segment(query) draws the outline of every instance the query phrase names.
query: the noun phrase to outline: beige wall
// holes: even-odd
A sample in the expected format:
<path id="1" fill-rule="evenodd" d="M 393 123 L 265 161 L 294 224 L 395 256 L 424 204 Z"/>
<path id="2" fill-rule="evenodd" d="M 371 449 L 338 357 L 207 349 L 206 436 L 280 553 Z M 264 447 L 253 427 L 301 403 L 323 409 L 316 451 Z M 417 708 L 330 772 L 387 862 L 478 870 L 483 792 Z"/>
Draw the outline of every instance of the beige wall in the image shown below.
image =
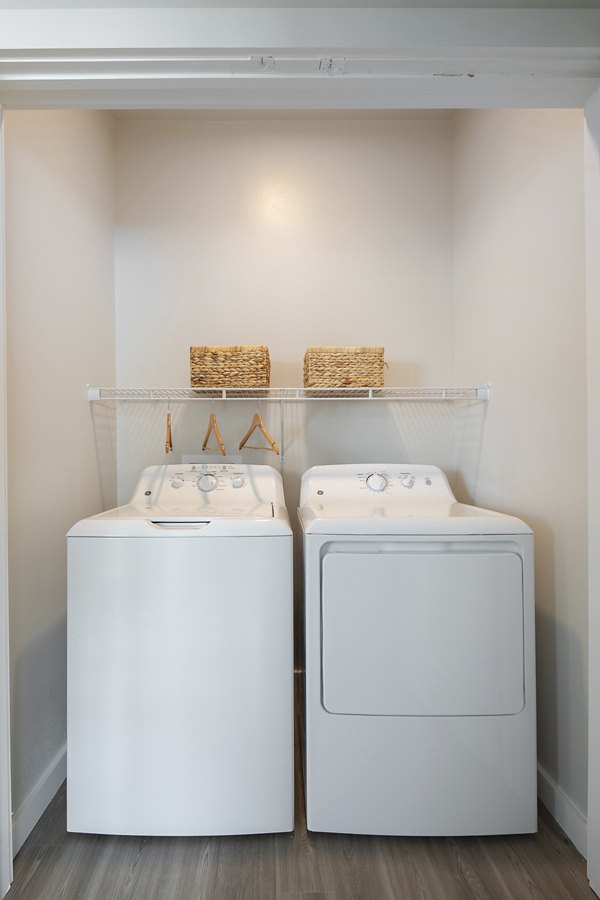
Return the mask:
<path id="1" fill-rule="evenodd" d="M 86 382 L 155 387 L 187 384 L 189 343 L 266 343 L 271 347 L 273 385 L 300 385 L 303 349 L 313 343 L 384 344 L 389 362 L 386 384 L 494 384 L 485 420 L 481 405 L 454 413 L 450 406 L 327 403 L 287 407 L 285 483 L 288 506 L 294 520 L 300 473 L 310 465 L 329 462 L 398 460 L 435 463 L 448 470 L 459 497 L 523 516 L 536 530 L 540 762 L 575 811 L 585 815 L 587 698 L 586 608 L 585 321 L 583 295 L 582 121 L 580 112 L 460 112 L 455 120 L 342 121 L 304 120 L 114 122 L 104 113 L 9 113 L 7 117 L 10 456 L 11 614 L 15 810 L 64 741 L 64 532 L 77 518 L 114 503 L 113 422 L 100 404 L 90 413 L 82 388 Z M 122 404 L 118 425 L 120 499 L 126 500 L 141 467 L 199 452 L 211 404 L 173 405 L 175 454 L 164 457 L 164 406 Z M 215 407 L 228 449 L 235 450 L 255 408 L 217 403 Z M 113 129 L 116 133 L 116 362 L 113 352 Z M 266 406 L 265 419 L 279 439 L 279 408 Z M 245 461 L 281 464 L 269 453 L 246 454 Z M 31 522 L 38 536 L 32 564 Z M 52 390 L 40 404 L 40 382 Z M 70 479 L 58 482 L 54 473 L 67 471 Z"/>
<path id="2" fill-rule="evenodd" d="M 85 392 L 87 381 L 111 382 L 115 379 L 113 262 L 114 184 L 113 121 L 107 112 L 6 112 L 6 165 L 8 390 L 10 639 L 11 647 L 13 810 L 17 819 L 31 815 L 26 804 L 36 804 L 32 792 L 64 750 L 66 735 L 65 699 L 66 653 L 66 531 L 75 521 L 114 502 L 114 452 L 112 480 L 110 459 L 106 461 L 102 486 L 97 451 L 110 451 L 110 432 L 95 433 Z"/>
<path id="3" fill-rule="evenodd" d="M 536 567 L 538 707 L 538 755 L 541 766 L 578 811 L 585 817 L 587 781 L 587 575 L 586 324 L 584 282 L 583 119 L 580 111 L 479 111 L 459 113 L 454 121 L 455 284 L 455 378 L 466 382 L 488 380 L 494 385 L 481 448 L 464 441 L 458 465 L 465 495 L 475 503 L 514 513 L 529 522 L 536 534 Z"/>
<path id="4" fill-rule="evenodd" d="M 119 381 L 133 385 L 188 383 L 189 343 L 230 343 L 236 333 L 242 343 L 266 343 L 271 346 L 273 385 L 301 384 L 303 352 L 308 343 L 386 343 L 389 383 L 439 382 L 449 376 L 452 358 L 451 329 L 451 169 L 449 121 L 274 121 L 269 119 L 243 122 L 118 122 L 117 320 Z"/>
<path id="5" fill-rule="evenodd" d="M 385 345 L 387 384 L 444 384 L 451 378 L 453 353 L 451 289 L 452 241 L 450 121 L 367 121 L 270 119 L 247 121 L 119 121 L 117 133 L 118 213 L 116 272 L 118 381 L 127 386 L 172 386 L 189 384 L 189 344 L 266 344 L 270 347 L 273 386 L 301 385 L 304 348 L 316 344 Z M 285 481 L 288 503 L 295 521 L 299 474 L 315 463 L 428 458 L 447 467 L 452 465 L 452 432 L 447 410 L 337 404 L 287 408 Z M 119 497 L 125 501 L 142 466 L 163 461 L 165 409 L 135 407 L 119 412 Z M 196 404 L 185 409 L 174 407 L 174 462 L 183 454 L 199 453 L 211 404 Z M 215 404 L 226 447 L 235 451 L 254 411 L 249 405 Z M 265 406 L 265 417 L 279 438 L 279 409 Z M 247 453 L 244 461 L 279 463 L 272 455 Z"/>
<path id="6" fill-rule="evenodd" d="M 586 236 L 586 276 L 588 343 L 588 452 L 590 461 L 600 458 L 600 409 L 597 398 L 600 387 L 600 255 L 597 250 L 600 245 L 600 90 L 597 90 L 585 106 L 586 133 L 585 150 Z M 592 888 L 600 895 L 600 704 L 590 703 L 589 713 L 588 834 L 588 877 Z M 600 659 L 597 651 L 600 644 L 600 559 L 597 552 L 591 551 L 589 561 L 589 694 L 593 698 L 600 698 Z M 600 548 L 600 474 L 593 464 L 589 466 L 589 491 L 588 510 L 589 548 Z"/>

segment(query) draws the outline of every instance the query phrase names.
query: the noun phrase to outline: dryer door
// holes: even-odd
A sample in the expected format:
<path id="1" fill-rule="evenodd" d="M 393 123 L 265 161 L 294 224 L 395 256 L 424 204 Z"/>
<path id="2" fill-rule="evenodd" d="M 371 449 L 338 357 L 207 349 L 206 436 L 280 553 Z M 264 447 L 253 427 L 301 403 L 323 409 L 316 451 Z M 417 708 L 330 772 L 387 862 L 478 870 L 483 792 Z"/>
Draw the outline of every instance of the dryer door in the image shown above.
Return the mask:
<path id="1" fill-rule="evenodd" d="M 322 645 L 323 705 L 328 712 L 340 714 L 401 716 L 473 716 L 518 714 L 524 705 L 523 618 L 523 582 L 521 557 L 515 552 L 426 552 L 414 552 L 415 545 L 388 552 L 329 552 L 322 561 Z"/>

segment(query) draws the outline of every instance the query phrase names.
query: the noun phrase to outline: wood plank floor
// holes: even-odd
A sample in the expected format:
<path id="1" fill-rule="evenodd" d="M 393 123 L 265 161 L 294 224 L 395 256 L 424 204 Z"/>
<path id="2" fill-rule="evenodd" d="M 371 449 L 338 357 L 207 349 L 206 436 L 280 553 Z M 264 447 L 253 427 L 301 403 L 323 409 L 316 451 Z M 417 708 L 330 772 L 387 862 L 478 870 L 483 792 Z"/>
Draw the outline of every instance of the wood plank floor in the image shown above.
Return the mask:
<path id="1" fill-rule="evenodd" d="M 585 862 L 542 806 L 538 835 L 476 838 L 402 838 L 315 834 L 306 831 L 303 797 L 300 721 L 298 717 L 296 781 L 297 810 L 295 834 L 214 838 L 141 838 L 67 834 L 65 830 L 66 788 L 62 787 L 15 860 L 15 874 L 8 900 L 218 900 L 470 900 L 582 900 L 596 897 L 587 884 Z M 297 689 L 299 709 L 301 683 Z"/>

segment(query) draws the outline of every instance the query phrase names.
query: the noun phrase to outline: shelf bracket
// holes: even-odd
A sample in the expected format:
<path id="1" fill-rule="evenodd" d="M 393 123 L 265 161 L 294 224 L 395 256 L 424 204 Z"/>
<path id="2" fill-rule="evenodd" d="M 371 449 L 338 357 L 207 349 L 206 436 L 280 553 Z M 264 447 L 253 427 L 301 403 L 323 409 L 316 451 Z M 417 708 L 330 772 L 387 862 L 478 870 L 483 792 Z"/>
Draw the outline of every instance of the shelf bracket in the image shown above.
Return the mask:
<path id="1" fill-rule="evenodd" d="M 279 402 L 280 418 L 280 452 L 281 464 L 283 468 L 285 461 L 285 405 L 282 397 Z"/>

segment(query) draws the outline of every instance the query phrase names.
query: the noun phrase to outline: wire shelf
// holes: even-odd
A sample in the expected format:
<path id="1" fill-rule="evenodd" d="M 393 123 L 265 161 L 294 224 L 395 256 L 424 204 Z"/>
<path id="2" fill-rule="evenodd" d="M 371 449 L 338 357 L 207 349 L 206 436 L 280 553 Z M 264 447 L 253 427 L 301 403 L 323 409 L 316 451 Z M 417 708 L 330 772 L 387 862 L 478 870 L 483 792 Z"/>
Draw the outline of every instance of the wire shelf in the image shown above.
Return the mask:
<path id="1" fill-rule="evenodd" d="M 193 388 L 113 388 L 88 385 L 87 389 L 89 401 L 142 401 L 183 402 L 199 400 L 247 400 L 304 402 L 318 400 L 420 401 L 489 401 L 490 385 L 475 387 L 406 387 L 372 388 Z"/>

